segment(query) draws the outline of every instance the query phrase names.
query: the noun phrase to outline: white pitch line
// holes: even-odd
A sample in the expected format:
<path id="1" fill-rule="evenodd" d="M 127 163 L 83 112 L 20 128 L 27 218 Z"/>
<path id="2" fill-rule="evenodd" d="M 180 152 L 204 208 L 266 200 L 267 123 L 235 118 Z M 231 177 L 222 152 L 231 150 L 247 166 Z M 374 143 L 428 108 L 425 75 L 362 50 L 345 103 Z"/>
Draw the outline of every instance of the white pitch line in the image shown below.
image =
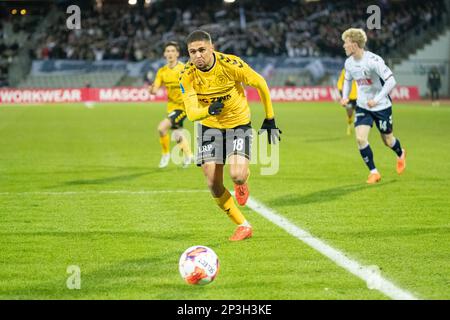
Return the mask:
<path id="1" fill-rule="evenodd" d="M 379 272 L 374 272 L 373 266 L 363 266 L 356 261 L 345 256 L 344 253 L 332 247 L 308 232 L 295 225 L 288 220 L 262 204 L 250 197 L 247 202 L 248 207 L 265 218 L 286 231 L 293 236 L 305 243 L 343 268 L 358 277 L 365 281 L 369 288 L 376 289 L 392 299 L 399 300 L 419 300 L 414 295 L 400 288 L 380 275 Z"/>
<path id="2" fill-rule="evenodd" d="M 61 196 L 68 195 L 73 195 L 106 194 L 114 194 L 137 195 L 149 195 L 153 194 L 174 193 L 199 193 L 210 192 L 207 190 L 202 190 L 188 189 L 186 190 L 138 190 L 134 191 L 128 190 L 107 190 L 75 191 L 41 191 L 19 192 L 0 192 L 0 196 L 3 195 L 57 195 L 55 196 L 63 195 Z"/>

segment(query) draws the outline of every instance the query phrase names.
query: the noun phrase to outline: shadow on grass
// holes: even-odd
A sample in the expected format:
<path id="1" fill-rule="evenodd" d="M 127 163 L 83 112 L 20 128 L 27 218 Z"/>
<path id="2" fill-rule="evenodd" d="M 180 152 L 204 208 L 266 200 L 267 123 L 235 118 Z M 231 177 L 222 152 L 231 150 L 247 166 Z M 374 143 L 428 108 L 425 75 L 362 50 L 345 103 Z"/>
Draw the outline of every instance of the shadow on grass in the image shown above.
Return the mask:
<path id="1" fill-rule="evenodd" d="M 106 184 L 114 182 L 120 182 L 133 180 L 140 177 L 147 175 L 152 174 L 156 172 L 156 170 L 151 170 L 153 171 L 149 171 L 131 174 L 121 175 L 109 177 L 94 179 L 84 179 L 68 181 L 63 184 L 66 185 L 83 185 L 102 184 Z"/>
<path id="2" fill-rule="evenodd" d="M 337 187 L 323 190 L 321 190 L 304 195 L 298 194 L 291 194 L 285 195 L 268 202 L 268 205 L 276 207 L 283 206 L 296 206 L 309 204 L 316 203 L 320 203 L 332 201 L 339 199 L 351 193 L 367 189 L 377 188 L 391 184 L 396 182 L 396 180 L 392 180 L 387 182 L 382 182 L 375 185 L 358 184 L 342 186 Z"/>
<path id="3" fill-rule="evenodd" d="M 145 171 L 141 172 L 110 176 L 109 177 L 90 179 L 80 179 L 67 181 L 60 183 L 62 184 L 48 186 L 42 189 L 52 189 L 64 187 L 68 186 L 91 185 L 100 185 L 112 183 L 117 182 L 121 182 L 130 181 L 147 175 L 154 174 L 171 171 L 175 171 L 175 168 L 165 168 L 163 169 L 155 168 L 153 169 L 149 169 Z M 126 167 L 119 167 L 115 169 L 119 171 L 126 172 L 144 168 Z M 81 174 L 91 172 L 89 171 L 76 171 Z M 68 171 L 67 173 L 73 173 Z"/>

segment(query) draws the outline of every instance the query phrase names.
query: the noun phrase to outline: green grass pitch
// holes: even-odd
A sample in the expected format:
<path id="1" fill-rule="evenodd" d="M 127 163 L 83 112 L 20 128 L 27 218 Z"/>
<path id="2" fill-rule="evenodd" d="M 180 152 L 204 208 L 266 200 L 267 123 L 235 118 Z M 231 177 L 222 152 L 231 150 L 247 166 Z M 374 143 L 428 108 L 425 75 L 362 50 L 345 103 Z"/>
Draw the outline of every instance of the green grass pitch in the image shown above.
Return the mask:
<path id="1" fill-rule="evenodd" d="M 302 242 L 246 207 L 243 212 L 254 227 L 254 238 L 238 243 L 228 242 L 235 227 L 216 206 L 207 190 L 202 171 L 194 165 L 185 170 L 173 164 L 162 170 L 156 168 L 161 154 L 155 127 L 165 115 L 164 104 L 102 104 L 90 109 L 80 105 L 0 106 L 0 299 L 389 299 L 378 291 L 368 289 L 366 283 L 335 264 Z M 274 105 L 278 125 L 283 131 L 280 149 L 280 169 L 277 175 L 261 176 L 259 165 L 252 165 L 250 183 L 251 196 L 362 264 L 379 266 L 383 276 L 422 299 L 450 299 L 450 108 L 394 104 L 394 131 L 408 152 L 407 169 L 401 177 L 395 173 L 395 154 L 383 145 L 376 130 L 372 131 L 370 140 L 376 164 L 382 175 L 382 182 L 374 186 L 366 186 L 367 170 L 359 155 L 354 137 L 345 136 L 346 123 L 345 110 L 333 103 L 286 103 Z M 214 283 L 204 287 L 193 287 L 184 283 L 178 273 L 178 258 L 186 248 L 197 244 L 209 246 L 215 250 L 221 262 L 221 269 Z M 81 290 L 69 290 L 66 285 L 69 265 L 79 266 L 81 273 Z M 252 104 L 253 126 L 258 129 L 263 119 L 262 105 Z M 227 171 L 226 184 L 231 190 L 232 184 Z M 185 127 L 192 132 L 193 125 L 187 121 Z"/>

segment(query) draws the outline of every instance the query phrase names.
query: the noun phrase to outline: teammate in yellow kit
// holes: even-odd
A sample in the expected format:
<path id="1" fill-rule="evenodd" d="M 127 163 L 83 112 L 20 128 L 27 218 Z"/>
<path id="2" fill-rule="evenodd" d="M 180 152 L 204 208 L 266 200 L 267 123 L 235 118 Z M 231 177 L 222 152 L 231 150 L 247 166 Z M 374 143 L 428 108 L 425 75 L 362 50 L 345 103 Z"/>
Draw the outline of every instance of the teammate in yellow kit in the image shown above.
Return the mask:
<path id="1" fill-rule="evenodd" d="M 354 112 L 356 108 L 357 92 L 356 82 L 354 81 L 353 80 L 351 91 L 349 95 L 349 103 L 345 106 L 347 113 L 347 123 L 348 121 L 347 130 L 347 135 L 351 135 L 354 117 Z M 342 98 L 342 93 L 345 75 L 345 67 L 341 72 L 340 76 L 337 83 L 337 87 L 340 93 L 340 94 Z"/>
<path id="2" fill-rule="evenodd" d="M 159 167 L 163 168 L 167 166 L 170 160 L 170 144 L 169 129 L 173 130 L 175 140 L 183 152 L 184 156 L 183 166 L 186 167 L 193 161 L 193 158 L 188 141 L 182 132 L 183 122 L 186 117 L 185 109 L 178 81 L 180 73 L 184 68 L 184 64 L 178 61 L 180 49 L 176 42 L 168 42 L 164 48 L 164 54 L 167 64 L 159 69 L 154 82 L 149 89 L 151 94 L 155 94 L 162 85 L 166 86 L 168 98 L 167 110 L 168 114 L 166 118 L 159 123 L 158 128 L 162 150 L 162 155 Z"/>
<path id="3" fill-rule="evenodd" d="M 238 226 L 230 240 L 235 241 L 243 240 L 252 236 L 252 228 L 239 209 L 223 183 L 223 172 L 224 164 L 228 161 L 230 165 L 230 174 L 235 186 L 235 195 L 239 205 L 245 205 L 249 194 L 247 182 L 250 173 L 249 168 L 250 151 L 252 138 L 249 106 L 246 98 L 243 85 L 247 85 L 257 88 L 265 110 L 265 118 L 260 133 L 267 131 L 269 143 L 275 143 L 280 140 L 280 130 L 276 127 L 270 95 L 266 81 L 240 58 L 215 51 L 209 33 L 198 30 L 191 33 L 187 38 L 187 46 L 190 58 L 180 76 L 180 86 L 188 118 L 192 121 L 199 121 L 197 135 L 198 148 L 197 165 L 201 166 L 211 192 L 218 205 L 231 219 Z"/>

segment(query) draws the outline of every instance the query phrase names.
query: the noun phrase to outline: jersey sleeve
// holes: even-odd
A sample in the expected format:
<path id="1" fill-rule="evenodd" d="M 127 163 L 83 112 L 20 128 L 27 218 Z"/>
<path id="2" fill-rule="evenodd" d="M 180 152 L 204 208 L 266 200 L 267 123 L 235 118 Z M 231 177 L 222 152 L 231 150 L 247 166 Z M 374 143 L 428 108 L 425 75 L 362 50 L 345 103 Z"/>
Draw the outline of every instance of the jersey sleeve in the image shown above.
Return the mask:
<path id="1" fill-rule="evenodd" d="M 235 80 L 243 83 L 249 86 L 256 88 L 263 104 L 267 120 L 274 118 L 274 113 L 269 89 L 266 81 L 260 74 L 255 71 L 246 63 L 238 57 L 231 58 L 229 57 L 224 57 L 231 67 L 232 72 Z"/>
<path id="2" fill-rule="evenodd" d="M 154 79 L 153 85 L 154 87 L 159 88 L 163 85 L 163 79 L 162 77 L 163 71 L 161 67 L 157 72 L 156 76 L 155 77 L 155 81 Z"/>
<path id="3" fill-rule="evenodd" d="M 350 72 L 348 72 L 350 66 L 348 61 L 347 59 L 344 66 L 344 70 L 343 70 L 345 77 L 344 75 L 344 80 L 351 81 L 353 78 Z"/>
<path id="4" fill-rule="evenodd" d="M 385 64 L 384 60 L 380 57 L 374 57 L 372 61 L 371 68 L 385 83 L 391 76 L 392 78 L 393 74 L 390 68 Z"/>
<path id="5" fill-rule="evenodd" d="M 348 60 L 345 62 L 345 66 L 343 71 L 342 72 L 344 73 L 344 77 L 342 89 L 342 98 L 346 99 L 350 97 L 349 96 L 351 90 L 353 77 L 352 77 L 350 72 L 348 72 L 349 65 Z"/>
<path id="6" fill-rule="evenodd" d="M 183 102 L 185 106 L 186 114 L 190 121 L 196 121 L 201 120 L 210 116 L 208 111 L 208 107 L 201 107 L 199 106 L 197 94 L 192 84 L 193 79 L 186 68 L 181 72 L 179 80 L 180 89 L 182 94 Z"/>

